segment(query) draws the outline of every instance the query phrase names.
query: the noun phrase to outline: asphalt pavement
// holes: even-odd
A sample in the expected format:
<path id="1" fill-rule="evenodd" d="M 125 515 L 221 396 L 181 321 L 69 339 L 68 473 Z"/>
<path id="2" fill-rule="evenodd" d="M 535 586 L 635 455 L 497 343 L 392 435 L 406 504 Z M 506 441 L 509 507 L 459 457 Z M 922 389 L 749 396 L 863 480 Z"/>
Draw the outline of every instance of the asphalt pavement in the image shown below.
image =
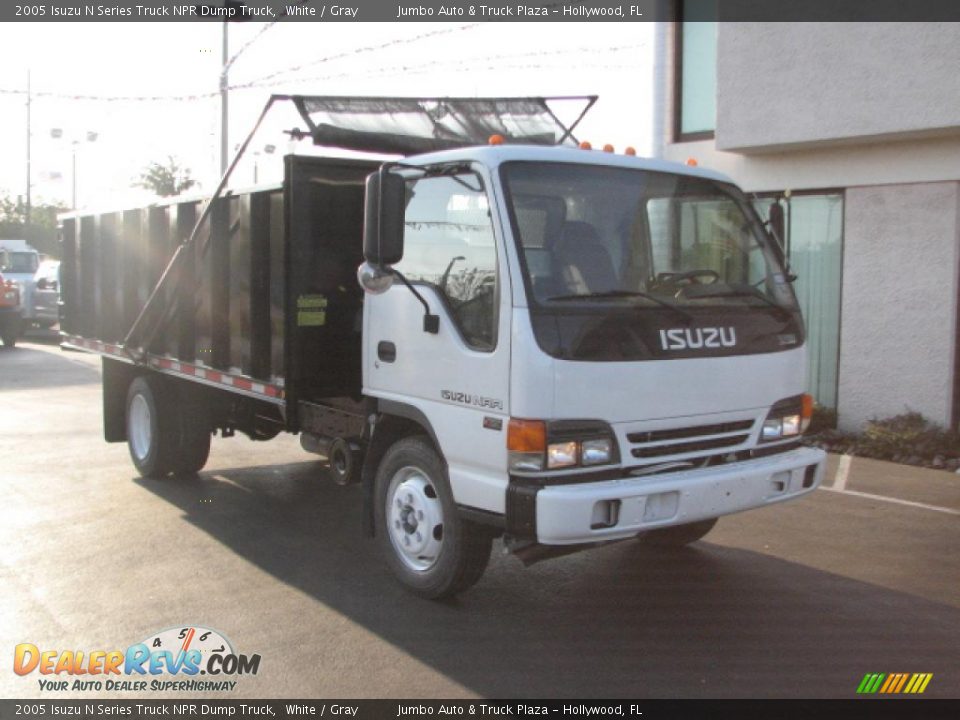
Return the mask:
<path id="1" fill-rule="evenodd" d="M 225 697 L 583 698 L 852 697 L 865 673 L 933 673 L 923 697 L 960 698 L 960 475 L 858 459 L 831 458 L 825 488 L 794 502 L 725 518 L 703 541 L 681 551 L 652 551 L 630 541 L 525 567 L 498 547 L 481 583 L 455 601 L 437 604 L 413 598 L 393 582 L 360 525 L 360 489 L 333 485 L 321 463 L 302 451 L 296 438 L 287 435 L 265 443 L 216 437 L 208 467 L 194 479 L 139 479 L 123 446 L 102 441 L 99 357 L 60 350 L 52 334 L 28 337 L 15 350 L 0 349 L 0 697 L 84 697 L 84 692 L 40 690 L 38 673 L 20 676 L 12 672 L 13 648 L 22 642 L 57 650 L 121 650 L 166 628 L 194 626 L 219 630 L 240 653 L 261 655 L 258 674 L 243 676 Z M 90 697 L 164 697 L 163 693 L 89 692 Z"/>

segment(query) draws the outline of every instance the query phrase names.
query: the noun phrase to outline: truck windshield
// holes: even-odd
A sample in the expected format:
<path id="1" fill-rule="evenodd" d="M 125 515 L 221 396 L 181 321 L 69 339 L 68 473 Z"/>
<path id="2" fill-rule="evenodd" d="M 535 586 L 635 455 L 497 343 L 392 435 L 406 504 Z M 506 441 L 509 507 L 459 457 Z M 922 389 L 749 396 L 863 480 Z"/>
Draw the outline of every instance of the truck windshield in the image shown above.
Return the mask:
<path id="1" fill-rule="evenodd" d="M 501 168 L 532 313 L 564 318 L 589 316 L 622 317 L 627 309 L 634 319 L 642 309 L 646 328 L 741 326 L 739 338 L 751 337 L 749 352 L 778 349 L 801 342 L 802 331 L 795 297 L 783 267 L 779 250 L 772 242 L 741 192 L 732 185 L 698 177 L 625 168 L 555 163 L 511 162 Z M 720 349 L 726 355 L 734 351 L 733 347 Z M 767 335 L 763 343 L 754 336 Z M 788 338 L 780 342 L 773 334 Z M 647 344 L 656 345 L 656 335 Z"/>
<path id="2" fill-rule="evenodd" d="M 36 253 L 24 252 L 15 252 L 5 251 L 0 253 L 0 272 L 19 273 L 35 273 L 38 267 L 38 259 Z"/>

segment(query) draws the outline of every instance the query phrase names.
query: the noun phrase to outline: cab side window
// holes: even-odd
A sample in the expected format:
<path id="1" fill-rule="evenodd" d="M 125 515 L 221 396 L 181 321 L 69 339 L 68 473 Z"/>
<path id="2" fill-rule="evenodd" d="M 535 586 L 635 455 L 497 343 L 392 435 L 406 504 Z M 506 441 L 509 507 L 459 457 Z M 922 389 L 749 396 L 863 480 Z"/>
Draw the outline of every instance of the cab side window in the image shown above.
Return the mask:
<path id="1" fill-rule="evenodd" d="M 496 251 L 487 197 L 480 177 L 473 173 L 464 172 L 456 175 L 429 176 L 407 182 L 408 201 L 405 218 L 404 252 L 403 260 L 395 266 L 411 282 L 426 284 L 434 288 L 443 296 L 449 312 L 467 344 L 476 350 L 490 351 L 495 348 L 498 311 L 498 276 Z"/>

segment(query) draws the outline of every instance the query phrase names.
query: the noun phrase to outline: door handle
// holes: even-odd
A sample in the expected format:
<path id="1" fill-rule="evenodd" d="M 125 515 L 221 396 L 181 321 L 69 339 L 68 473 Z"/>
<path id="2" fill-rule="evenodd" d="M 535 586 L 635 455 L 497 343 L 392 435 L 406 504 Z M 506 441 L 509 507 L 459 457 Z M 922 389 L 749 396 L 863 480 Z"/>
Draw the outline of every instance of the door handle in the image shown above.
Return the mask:
<path id="1" fill-rule="evenodd" d="M 393 363 L 396 359 L 396 347 L 394 343 L 387 341 L 379 341 L 377 348 L 377 353 L 378 359 L 386 363 Z"/>

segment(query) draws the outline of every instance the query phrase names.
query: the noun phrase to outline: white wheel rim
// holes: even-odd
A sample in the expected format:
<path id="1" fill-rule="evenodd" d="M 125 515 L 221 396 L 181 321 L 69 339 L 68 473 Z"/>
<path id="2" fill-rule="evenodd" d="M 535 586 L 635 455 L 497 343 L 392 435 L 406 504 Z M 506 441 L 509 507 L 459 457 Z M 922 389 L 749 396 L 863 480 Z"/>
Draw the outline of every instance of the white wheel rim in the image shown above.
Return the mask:
<path id="1" fill-rule="evenodd" d="M 386 500 L 387 531 L 397 556 L 411 569 L 417 572 L 425 572 L 436 564 L 443 546 L 443 509 L 434 484 L 423 470 L 412 466 L 403 468 L 395 473 L 389 484 Z"/>
<path id="2" fill-rule="evenodd" d="M 143 461 L 149 453 L 152 439 L 150 407 L 143 395 L 137 393 L 133 398 L 130 405 L 128 435 L 133 452 L 137 459 Z"/>

